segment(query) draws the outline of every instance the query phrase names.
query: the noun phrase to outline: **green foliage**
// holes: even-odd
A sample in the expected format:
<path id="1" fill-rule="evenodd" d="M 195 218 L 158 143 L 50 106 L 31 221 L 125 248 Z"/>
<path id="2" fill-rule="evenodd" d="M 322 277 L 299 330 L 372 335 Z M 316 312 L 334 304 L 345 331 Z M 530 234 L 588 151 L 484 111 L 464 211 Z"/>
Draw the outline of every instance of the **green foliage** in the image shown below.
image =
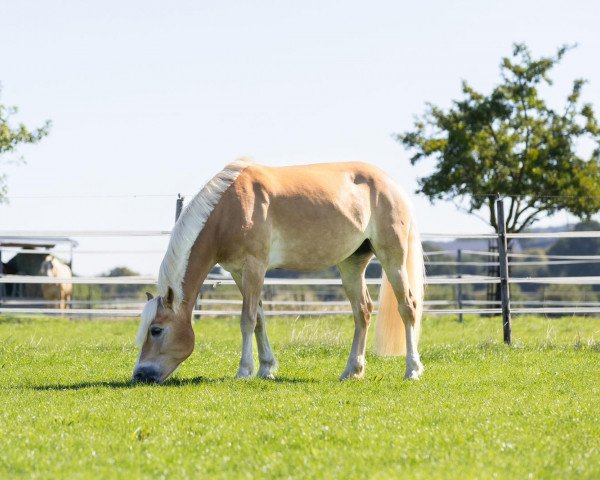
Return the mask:
<path id="1" fill-rule="evenodd" d="M 81 301 L 86 300 L 90 302 L 103 300 L 103 295 L 102 290 L 100 285 L 82 284 L 73 284 L 73 292 L 72 296 L 73 300 Z"/>
<path id="2" fill-rule="evenodd" d="M 135 298 L 146 300 L 145 292 L 149 290 L 149 285 L 127 284 L 106 284 L 104 285 L 100 285 L 100 290 L 104 299 L 124 298 Z M 140 274 L 124 266 L 119 266 L 100 276 L 107 277 L 137 276 Z"/>
<path id="3" fill-rule="evenodd" d="M 543 301 L 565 301 L 576 302 L 582 305 L 587 302 L 595 302 L 599 300 L 591 285 L 548 285 L 540 289 L 539 299 Z M 511 295 L 512 293 L 512 285 L 511 287 Z"/>
<path id="4" fill-rule="evenodd" d="M 462 325 L 449 318 L 427 318 L 424 324 L 421 353 L 427 370 L 421 382 L 402 382 L 403 359 L 368 356 L 366 379 L 339 383 L 337 376 L 344 368 L 352 337 L 353 321 L 349 318 L 270 319 L 269 331 L 280 366 L 278 381 L 234 381 L 240 347 L 239 319 L 203 319 L 195 324 L 197 344 L 196 351 L 164 386 L 132 385 L 130 379 L 137 352 L 133 343 L 138 321 L 73 321 L 57 319 L 0 319 L 0 478 L 440 478 L 600 478 L 600 468 L 597 373 L 599 349 L 596 320 L 582 318 L 548 319 L 528 317 L 513 320 L 514 348 L 501 344 L 501 319 L 467 317 Z"/>
<path id="5" fill-rule="evenodd" d="M 576 79 L 561 111 L 549 107 L 539 94 L 539 86 L 552 84 L 549 73 L 571 47 L 562 46 L 554 56 L 534 59 L 525 44 L 514 44 L 512 58 L 504 58 L 500 66 L 501 83 L 487 96 L 478 92 L 465 81 L 462 86 L 463 98 L 454 102 L 448 111 L 428 103 L 426 113 L 415 121 L 414 130 L 396 135 L 396 139 L 415 154 L 410 158 L 413 165 L 424 158 L 433 157 L 437 162 L 433 173 L 420 179 L 418 192 L 425 194 L 431 200 L 451 200 L 471 213 L 487 209 L 487 220 L 493 228 L 497 227 L 494 203 L 496 193 L 511 199 L 506 219 L 508 232 L 518 232 L 531 225 L 543 212 L 549 215 L 564 209 L 579 217 L 587 218 L 600 209 L 600 128 L 591 105 L 580 101 L 584 80 Z M 588 159 L 577 153 L 577 142 L 584 137 L 595 145 Z"/>
<path id="6" fill-rule="evenodd" d="M 18 146 L 22 144 L 34 144 L 38 142 L 49 133 L 51 122 L 47 120 L 42 127 L 34 129 L 30 129 L 22 123 L 13 126 L 10 118 L 18 112 L 17 107 L 11 106 L 6 106 L 0 103 L 0 161 L 5 160 L 7 155 L 14 153 Z M 0 173 L 0 204 L 4 201 L 7 190 L 6 181 L 6 176 Z"/>

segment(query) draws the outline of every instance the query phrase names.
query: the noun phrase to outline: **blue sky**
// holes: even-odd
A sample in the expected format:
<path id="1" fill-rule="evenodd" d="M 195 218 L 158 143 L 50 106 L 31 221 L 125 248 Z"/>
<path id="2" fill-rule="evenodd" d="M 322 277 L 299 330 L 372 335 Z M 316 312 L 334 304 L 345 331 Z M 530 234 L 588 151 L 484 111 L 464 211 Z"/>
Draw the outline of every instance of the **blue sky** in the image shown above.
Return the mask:
<path id="1" fill-rule="evenodd" d="M 443 106 L 459 96 L 461 78 L 485 93 L 498 81 L 499 60 L 510 53 L 512 42 L 525 41 L 536 55 L 551 53 L 563 43 L 579 43 L 554 72 L 555 87 L 546 94 L 551 103 L 560 104 L 575 77 L 589 79 L 583 96 L 600 110 L 600 5 L 593 1 L 486 1 L 370 2 L 194 1 L 12 2 L 0 0 L 0 61 L 1 103 L 19 105 L 19 120 L 33 126 L 51 118 L 53 131 L 41 144 L 20 149 L 28 163 L 0 167 L 9 175 L 10 205 L 0 207 L 0 229 L 169 229 L 172 225 L 176 192 L 192 194 L 228 161 L 246 154 L 267 165 L 356 160 L 371 162 L 388 171 L 408 192 L 414 192 L 417 176 L 428 173 L 431 163 L 411 167 L 408 154 L 390 135 L 408 129 L 427 101 Z M 422 232 L 486 232 L 483 222 L 457 211 L 453 204 L 430 205 L 426 199 L 413 196 Z M 124 263 L 145 273 L 156 273 L 162 255 L 77 256 L 77 273 L 96 273 Z M 163 249 L 166 239 L 82 239 L 81 248 Z M 88 198 L 95 195 L 127 195 L 131 194 L 164 196 L 128 198 Z M 81 198 L 20 198 L 34 195 L 85 196 Z M 567 216 L 561 215 L 544 223 L 565 223 Z"/>

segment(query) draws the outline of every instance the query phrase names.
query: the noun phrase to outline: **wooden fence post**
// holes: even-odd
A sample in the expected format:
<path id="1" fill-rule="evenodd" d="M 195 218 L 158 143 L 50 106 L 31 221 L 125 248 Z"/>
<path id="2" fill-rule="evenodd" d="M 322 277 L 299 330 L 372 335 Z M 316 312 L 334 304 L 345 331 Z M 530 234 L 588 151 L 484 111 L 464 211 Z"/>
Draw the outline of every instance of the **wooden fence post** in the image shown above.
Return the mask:
<path id="1" fill-rule="evenodd" d="M 511 314 L 510 303 L 509 278 L 507 248 L 506 225 L 504 211 L 504 204 L 502 198 L 496 198 L 497 219 L 498 231 L 498 245 L 500 276 L 500 288 L 502 309 L 503 335 L 504 342 L 509 345 L 511 344 Z"/>

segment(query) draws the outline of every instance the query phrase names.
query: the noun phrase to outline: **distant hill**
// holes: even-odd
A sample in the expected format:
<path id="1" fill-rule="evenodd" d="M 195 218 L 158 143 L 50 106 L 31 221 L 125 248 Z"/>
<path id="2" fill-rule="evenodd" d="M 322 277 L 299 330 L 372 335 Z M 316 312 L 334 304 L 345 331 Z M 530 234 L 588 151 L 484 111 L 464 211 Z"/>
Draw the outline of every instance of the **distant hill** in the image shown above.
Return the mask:
<path id="1" fill-rule="evenodd" d="M 450 241 L 428 241 L 424 242 L 426 251 L 437 251 L 441 250 L 454 252 L 459 249 L 464 250 L 488 251 L 488 240 L 455 239 Z M 513 252 L 517 253 L 525 250 L 536 249 L 540 249 L 547 250 L 556 243 L 557 239 L 551 238 L 537 238 L 533 239 L 522 239 L 513 241 Z M 527 229 L 526 232 L 535 232 L 546 233 L 566 231 L 572 231 L 575 225 L 565 225 L 553 227 Z"/>

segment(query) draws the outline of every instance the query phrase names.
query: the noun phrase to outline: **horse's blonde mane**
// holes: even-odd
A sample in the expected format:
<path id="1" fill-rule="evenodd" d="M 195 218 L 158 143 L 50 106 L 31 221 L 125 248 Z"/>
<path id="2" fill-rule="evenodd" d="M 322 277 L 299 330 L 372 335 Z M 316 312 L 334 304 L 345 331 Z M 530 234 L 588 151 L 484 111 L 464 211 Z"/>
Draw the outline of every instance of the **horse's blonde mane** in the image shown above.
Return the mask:
<path id="1" fill-rule="evenodd" d="M 213 177 L 189 203 L 182 212 L 172 231 L 167 251 L 160 267 L 158 282 L 158 294 L 164 297 L 167 293 L 169 286 L 173 289 L 174 294 L 173 309 L 177 312 L 183 297 L 183 282 L 192 246 L 203 228 L 210 214 L 218 203 L 223 194 L 245 168 L 253 162 L 249 159 L 241 158 L 227 165 L 223 170 Z"/>
<path id="2" fill-rule="evenodd" d="M 136 338 L 136 345 L 141 348 L 145 342 L 147 337 L 149 327 L 152 322 L 156 316 L 158 308 L 158 298 L 154 298 L 150 300 L 145 305 L 141 315 L 141 320 L 138 332 Z"/>

